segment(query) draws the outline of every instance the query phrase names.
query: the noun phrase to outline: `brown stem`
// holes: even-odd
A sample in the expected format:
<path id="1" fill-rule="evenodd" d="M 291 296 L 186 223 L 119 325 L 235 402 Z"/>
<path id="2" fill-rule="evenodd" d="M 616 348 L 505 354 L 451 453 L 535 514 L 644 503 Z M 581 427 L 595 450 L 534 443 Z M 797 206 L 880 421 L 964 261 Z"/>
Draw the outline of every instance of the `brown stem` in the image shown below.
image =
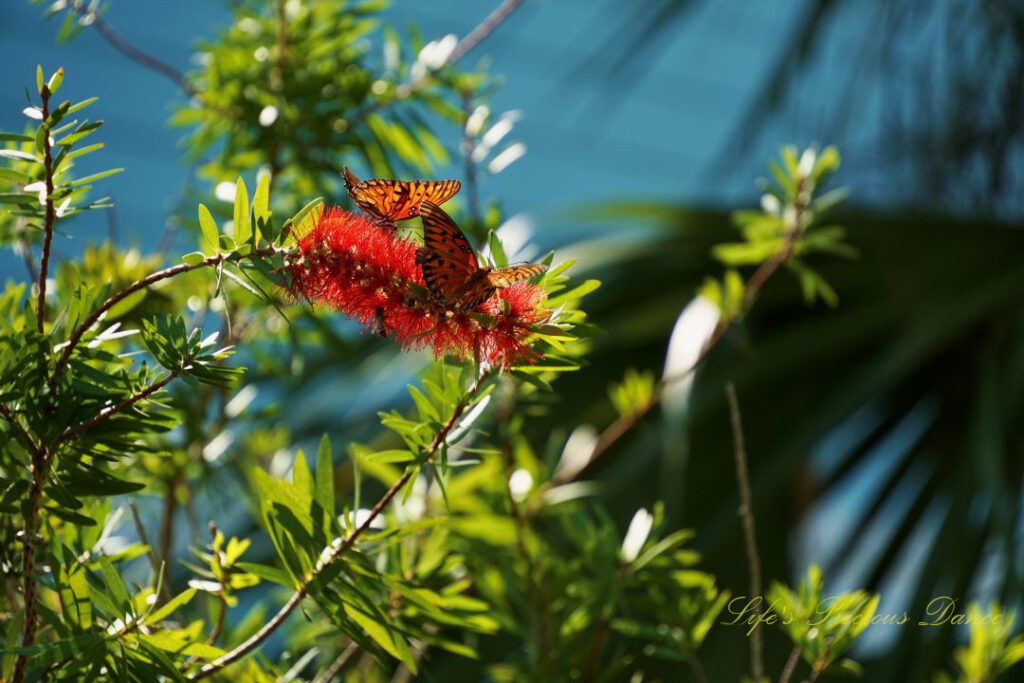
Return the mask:
<path id="1" fill-rule="evenodd" d="M 798 644 L 792 650 L 786 662 L 779 679 L 779 683 L 788 683 L 792 677 L 800 658 L 800 648 Z"/>
<path id="2" fill-rule="evenodd" d="M 166 376 L 113 407 L 102 411 L 86 422 L 72 429 L 66 431 L 55 440 L 53 446 L 55 447 L 65 442 L 75 439 L 85 432 L 100 424 L 160 390 L 181 373 L 177 370 L 173 370 Z"/>
<path id="3" fill-rule="evenodd" d="M 137 507 L 134 500 L 129 500 L 129 508 L 140 540 L 147 548 L 147 555 L 150 562 L 154 578 L 160 575 L 160 561 L 157 556 L 154 548 L 150 542 L 149 538 L 138 512 Z"/>
<path id="4" fill-rule="evenodd" d="M 42 452 L 42 446 L 36 443 L 32 436 L 24 426 L 18 421 L 16 416 L 6 404 L 0 404 L 0 413 L 20 434 L 27 443 L 27 448 L 32 456 L 34 457 Z"/>
<path id="5" fill-rule="evenodd" d="M 308 593 L 311 586 L 324 570 L 331 566 L 349 550 L 411 478 L 416 469 L 409 467 L 399 478 L 380 498 L 360 525 L 305 578 L 286 602 L 270 620 L 248 639 L 230 651 L 204 666 L 197 672 L 189 676 L 189 680 L 198 680 L 206 677 L 243 657 L 252 651 L 283 624 Z M 464 412 L 469 402 L 478 391 L 486 375 L 481 372 L 463 398 L 454 408 L 451 416 L 437 433 L 428 448 L 424 464 L 429 464 Z"/>
<path id="6" fill-rule="evenodd" d="M 53 167 L 49 128 L 49 102 L 51 94 L 47 85 L 43 84 L 41 91 L 43 121 L 39 126 L 44 129 L 44 168 L 46 197 L 45 204 L 45 214 L 44 233 L 38 280 L 38 293 L 36 314 L 38 331 L 42 334 L 44 329 L 45 313 L 46 281 L 48 270 L 52 238 L 56 217 L 53 199 L 54 184 L 53 179 Z"/>
<path id="7" fill-rule="evenodd" d="M 167 482 L 164 497 L 164 508 L 161 519 L 162 521 L 160 537 L 160 557 L 165 570 L 169 575 L 169 561 L 173 545 L 174 529 L 174 518 L 178 507 L 177 488 L 181 477 L 180 472 Z M 163 582 L 165 586 L 169 583 L 170 577 L 165 575 Z"/>
<path id="8" fill-rule="evenodd" d="M 608 619 L 602 616 L 598 620 L 595 633 L 580 680 L 581 683 L 585 683 L 591 679 L 610 626 Z"/>
<path id="9" fill-rule="evenodd" d="M 462 142 L 462 146 L 467 202 L 470 217 L 474 226 L 478 228 L 481 224 L 481 219 L 477 181 L 477 167 L 472 157 L 476 144 L 475 137 L 467 130 L 467 124 L 472 113 L 472 92 L 465 92 L 462 96 L 464 137 Z"/>
<path id="10" fill-rule="evenodd" d="M 390 683 L 409 683 L 414 680 L 414 675 L 409 667 L 405 663 L 400 663 L 390 681 Z M 413 653 L 413 659 L 416 663 L 419 669 L 430 648 L 430 644 L 424 641 L 420 641 L 416 646 Z M 425 628 L 425 631 L 435 636 L 441 629 L 434 624 L 428 624 Z"/>
<path id="11" fill-rule="evenodd" d="M 522 4 L 525 0 L 505 0 L 459 42 L 445 62 L 445 66 L 453 64 L 477 47 L 480 43 L 488 37 Z"/>
<path id="12" fill-rule="evenodd" d="M 43 490 L 52 452 L 36 443 L 4 405 L 4 416 L 14 425 L 18 427 L 31 446 L 32 484 L 29 493 L 22 539 L 23 594 L 25 615 L 21 646 L 28 647 L 34 645 L 37 628 L 36 583 L 34 575 L 36 569 L 35 548 Z M 40 334 L 44 332 L 46 284 L 52 238 L 56 217 L 53 200 L 53 165 L 49 126 L 49 102 L 51 94 L 48 85 L 44 84 L 40 92 L 42 103 L 42 121 L 40 125 L 43 130 L 45 188 L 46 193 L 44 235 L 38 282 L 38 293 L 36 313 L 37 328 Z M 27 671 L 28 655 L 22 654 L 17 657 L 12 678 L 12 683 L 22 683 Z"/>
<path id="13" fill-rule="evenodd" d="M 215 522 L 211 520 L 208 527 L 211 538 L 211 547 L 214 565 L 222 583 L 217 595 L 218 599 L 218 615 L 214 626 L 206 642 L 209 645 L 214 645 L 222 631 L 227 607 L 227 600 L 225 594 L 223 581 L 226 576 L 224 569 L 221 563 L 221 557 L 220 552 L 216 550 L 216 545 L 218 530 Z"/>
<path id="14" fill-rule="evenodd" d="M 315 679 L 314 683 L 329 683 L 334 680 L 343 669 L 360 650 L 359 644 L 351 642 L 328 667 Z"/>
<path id="15" fill-rule="evenodd" d="M 18 249 L 21 253 L 31 282 L 37 281 L 38 277 L 31 251 L 31 248 L 27 240 L 23 238 L 18 238 Z M 21 222 L 25 219 L 19 218 L 19 230 Z"/>
<path id="16" fill-rule="evenodd" d="M 419 78 L 413 79 L 397 87 L 394 92 L 391 101 L 374 103 L 357 112 L 352 118 L 353 125 L 365 119 L 368 115 L 389 105 L 408 98 L 420 90 L 429 82 L 433 75 L 445 67 L 453 65 L 476 47 L 488 37 L 522 4 L 524 0 L 505 0 L 478 25 L 461 39 L 452 52 L 441 66 L 428 72 Z"/>
<path id="17" fill-rule="evenodd" d="M 755 600 L 755 614 L 760 618 L 761 578 L 761 566 L 756 541 L 755 520 L 753 510 L 745 445 L 740 409 L 733 382 L 728 382 L 725 389 L 730 412 L 730 420 L 734 443 L 734 453 L 736 476 L 740 497 L 740 513 L 743 525 L 744 543 L 747 556 L 751 598 Z M 752 676 L 755 681 L 761 681 L 763 674 L 763 644 L 760 629 L 754 628 L 750 641 Z"/>
<path id="18" fill-rule="evenodd" d="M 82 0 L 74 0 L 70 8 L 84 19 L 88 17 L 93 27 L 108 43 L 127 58 L 143 66 L 164 76 L 170 80 L 180 89 L 191 97 L 196 97 L 201 95 L 186 79 L 185 75 L 180 71 L 166 62 L 150 55 L 128 42 L 119 35 L 101 18 L 97 12 L 90 10 Z"/>
<path id="19" fill-rule="evenodd" d="M 600 434 L 587 461 L 583 466 L 554 479 L 552 483 L 557 484 L 565 483 L 577 476 L 620 439 L 628 433 L 659 405 L 666 388 L 689 377 L 732 328 L 739 315 L 721 319 L 695 360 L 686 370 L 662 378 L 655 387 L 649 400 L 636 411 L 620 416 Z M 803 230 L 803 223 L 806 206 L 801 198 L 797 200 L 791 224 L 787 225 L 785 242 L 778 252 L 760 264 L 745 285 L 742 296 L 740 309 L 743 313 L 748 310 L 766 283 L 792 256 L 798 240 Z M 802 197 L 804 192 L 802 180 L 797 186 L 796 197 Z"/>
<path id="20" fill-rule="evenodd" d="M 230 262 L 237 262 L 247 258 L 266 257 L 276 253 L 276 249 L 271 247 L 252 251 L 245 255 L 235 252 L 228 254 L 217 254 L 206 258 L 202 261 L 194 264 L 178 264 L 153 273 L 129 285 L 106 300 L 75 328 L 56 363 L 53 375 L 54 380 L 63 372 L 73 351 L 85 333 L 108 311 L 119 302 L 134 293 L 165 279 L 198 269 Z"/>
<path id="21" fill-rule="evenodd" d="M 693 653 L 689 653 L 687 656 L 687 661 L 693 674 L 694 679 L 699 683 L 708 683 L 707 677 L 699 658 Z"/>
<path id="22" fill-rule="evenodd" d="M 21 646 L 30 647 L 34 644 L 38 618 L 36 602 L 36 580 L 34 575 L 36 568 L 35 547 L 43 489 L 46 482 L 46 474 L 50 460 L 50 453 L 43 448 L 32 454 L 32 484 L 29 492 L 25 526 L 22 535 L 23 594 L 25 615 Z M 22 654 L 18 656 L 12 678 L 12 683 L 22 683 L 25 677 L 29 656 Z"/>
<path id="23" fill-rule="evenodd" d="M 506 489 L 511 512 L 515 526 L 517 549 L 524 565 L 530 616 L 538 635 L 539 659 L 544 662 L 549 656 L 549 635 L 546 620 L 539 615 L 545 609 L 545 605 L 537 600 L 536 571 L 533 558 L 526 545 L 525 539 L 528 529 L 528 523 L 511 489 L 511 479 L 514 472 L 514 460 L 512 446 L 507 437 L 502 439 L 502 450 L 505 467 Z M 506 423 L 512 412 L 512 406 L 508 406 L 504 412 L 504 419 L 500 414 L 497 418 L 498 425 Z"/>

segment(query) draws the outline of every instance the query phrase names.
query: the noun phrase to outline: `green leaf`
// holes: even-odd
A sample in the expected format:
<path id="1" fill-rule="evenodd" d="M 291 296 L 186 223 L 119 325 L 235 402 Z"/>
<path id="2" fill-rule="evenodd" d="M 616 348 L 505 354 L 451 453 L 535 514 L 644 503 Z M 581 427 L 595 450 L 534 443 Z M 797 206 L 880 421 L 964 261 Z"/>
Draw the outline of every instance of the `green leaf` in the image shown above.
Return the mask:
<path id="1" fill-rule="evenodd" d="M 330 441 L 326 432 L 322 437 L 317 454 L 316 466 L 315 501 L 329 514 L 333 515 L 335 507 L 333 460 Z"/>
<path id="2" fill-rule="evenodd" d="M 293 216 L 292 218 L 285 222 L 284 228 L 278 237 L 279 241 L 286 242 L 289 240 L 295 241 L 297 236 L 296 231 L 302 224 L 308 215 L 323 204 L 323 198 L 316 198 L 308 203 Z"/>
<path id="3" fill-rule="evenodd" d="M 64 76 L 64 69 L 61 67 L 52 75 L 47 84 L 50 95 L 56 94 L 63 82 Z"/>
<path id="4" fill-rule="evenodd" d="M 208 208 L 204 204 L 200 203 L 198 207 L 198 212 L 201 235 L 200 247 L 204 253 L 213 254 L 217 252 L 218 248 L 220 232 L 214 219 Z"/>
<path id="5" fill-rule="evenodd" d="M 106 556 L 100 556 L 99 562 L 103 580 L 109 594 L 113 599 L 118 608 L 126 611 L 130 609 L 131 602 L 129 594 L 123 581 L 111 562 Z"/>
<path id="6" fill-rule="evenodd" d="M 488 234 L 488 244 L 494 265 L 498 267 L 504 267 L 508 265 L 508 260 L 502 244 L 495 231 L 491 230 Z"/>
<path id="7" fill-rule="evenodd" d="M 766 239 L 758 242 L 732 243 L 715 245 L 712 249 L 712 254 L 714 258 L 727 265 L 732 266 L 760 264 L 775 254 L 782 246 L 783 241 L 779 239 Z"/>
<path id="8" fill-rule="evenodd" d="M 101 179 L 115 175 L 122 172 L 124 168 L 114 168 L 76 179 L 68 184 L 71 187 L 77 187 L 91 183 Z"/>
<path id="9" fill-rule="evenodd" d="M 294 588 L 294 583 L 287 573 L 277 568 L 255 563 L 243 562 L 236 563 L 237 568 L 254 575 L 263 580 L 290 588 Z"/>
<path id="10" fill-rule="evenodd" d="M 189 588 L 171 599 L 167 603 L 150 613 L 146 618 L 146 622 L 150 624 L 156 624 L 168 618 L 179 609 L 191 601 L 198 590 L 194 588 Z"/>
<path id="11" fill-rule="evenodd" d="M 268 242 L 272 242 L 274 236 L 271 234 L 264 234 L 263 231 L 268 226 L 271 215 L 269 205 L 270 173 L 261 173 L 258 177 L 256 190 L 253 199 L 253 216 L 256 223 L 256 227 L 260 229 L 261 233 Z"/>
<path id="12" fill-rule="evenodd" d="M 204 261 L 206 257 L 204 253 L 198 251 L 196 252 L 192 252 L 187 254 L 182 257 L 182 261 L 186 264 L 192 266 L 198 265 Z"/>
<path id="13" fill-rule="evenodd" d="M 410 654 L 407 646 L 402 640 L 402 636 L 397 633 L 392 634 L 387 628 L 368 615 L 349 604 L 345 604 L 344 609 L 345 613 L 363 629 L 367 635 L 387 652 L 404 663 L 412 673 L 416 674 L 418 670 L 416 661 Z M 406 647 L 399 646 L 398 641 L 402 641 L 401 645 Z"/>
<path id="14" fill-rule="evenodd" d="M 247 189 L 243 179 L 239 177 L 236 184 L 236 191 L 234 200 L 233 223 L 234 221 L 233 236 L 235 244 L 239 246 L 248 242 L 253 235 L 248 199 Z"/>

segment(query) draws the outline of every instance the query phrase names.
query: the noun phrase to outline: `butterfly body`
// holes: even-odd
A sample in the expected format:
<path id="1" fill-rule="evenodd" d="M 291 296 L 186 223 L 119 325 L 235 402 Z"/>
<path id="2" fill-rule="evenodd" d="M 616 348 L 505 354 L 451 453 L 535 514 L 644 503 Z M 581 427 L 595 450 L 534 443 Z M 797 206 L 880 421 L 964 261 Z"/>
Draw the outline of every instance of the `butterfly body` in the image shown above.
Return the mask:
<path id="1" fill-rule="evenodd" d="M 501 268 L 481 267 L 474 251 L 463 233 L 451 218 L 435 204 L 429 201 L 423 201 L 420 208 L 424 232 L 424 246 L 418 258 L 426 286 L 436 301 L 447 308 L 459 311 L 471 310 L 490 299 L 498 289 L 506 288 L 517 282 L 542 273 L 547 267 L 537 264 L 522 264 Z"/>
<path id="2" fill-rule="evenodd" d="M 461 189 L 461 183 L 456 180 L 428 181 L 405 181 L 389 179 L 372 179 L 361 181 L 345 166 L 343 173 L 345 187 L 355 204 L 378 222 L 392 223 L 418 216 L 421 202 L 428 201 L 438 205 L 443 204 Z"/>

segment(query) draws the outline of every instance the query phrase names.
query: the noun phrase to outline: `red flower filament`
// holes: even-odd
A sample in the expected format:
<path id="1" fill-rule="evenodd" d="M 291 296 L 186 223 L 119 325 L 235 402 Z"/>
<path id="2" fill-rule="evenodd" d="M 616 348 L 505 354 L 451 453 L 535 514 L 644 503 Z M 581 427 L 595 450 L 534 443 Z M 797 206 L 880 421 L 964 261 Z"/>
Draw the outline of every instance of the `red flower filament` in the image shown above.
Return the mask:
<path id="1" fill-rule="evenodd" d="M 391 337 L 404 349 L 430 348 L 436 357 L 448 355 L 463 359 L 478 356 L 481 362 L 503 368 L 535 360 L 541 357 L 525 344 L 534 326 L 547 320 L 549 313 L 541 304 L 545 297 L 543 289 L 524 281 L 499 291 L 473 311 L 455 311 L 440 304 L 428 293 L 416 258 L 420 244 L 399 236 L 395 230 L 380 226 L 362 216 L 335 207 L 325 210 L 307 222 L 307 231 L 299 237 L 297 254 L 288 267 L 290 274 L 290 291 L 314 304 L 326 306 L 362 323 L 366 329 L 378 335 Z"/>

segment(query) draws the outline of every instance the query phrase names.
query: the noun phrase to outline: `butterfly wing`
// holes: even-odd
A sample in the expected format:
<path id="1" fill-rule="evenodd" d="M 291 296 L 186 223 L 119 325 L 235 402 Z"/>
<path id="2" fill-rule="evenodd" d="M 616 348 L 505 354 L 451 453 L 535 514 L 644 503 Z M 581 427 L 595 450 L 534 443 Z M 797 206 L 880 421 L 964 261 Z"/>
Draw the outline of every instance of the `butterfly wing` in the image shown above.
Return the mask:
<path id="1" fill-rule="evenodd" d="M 384 220 L 393 222 L 407 219 L 418 214 L 420 203 L 425 200 L 440 205 L 456 194 L 462 186 L 458 180 L 428 181 L 406 181 L 387 179 L 373 179 L 361 181 L 345 166 L 343 173 L 346 190 L 357 206 L 378 220 Z"/>
<path id="2" fill-rule="evenodd" d="M 423 201 L 419 209 L 423 224 L 424 238 L 424 250 L 419 260 L 425 284 L 435 298 L 447 305 L 462 304 L 463 295 L 476 281 L 481 279 L 481 270 L 472 247 L 459 227 L 447 214 L 431 201 Z"/>
<path id="3" fill-rule="evenodd" d="M 490 285 L 498 289 L 506 288 L 519 281 L 533 277 L 545 271 L 548 267 L 538 264 L 518 264 L 504 268 L 492 270 L 487 275 L 487 279 Z"/>
<path id="4" fill-rule="evenodd" d="M 412 181 L 403 183 L 406 187 L 400 202 L 395 204 L 392 220 L 404 220 L 419 214 L 421 203 L 426 201 L 438 206 L 442 205 L 457 193 L 461 188 L 461 183 L 457 180 L 444 180 L 440 181 Z"/>

